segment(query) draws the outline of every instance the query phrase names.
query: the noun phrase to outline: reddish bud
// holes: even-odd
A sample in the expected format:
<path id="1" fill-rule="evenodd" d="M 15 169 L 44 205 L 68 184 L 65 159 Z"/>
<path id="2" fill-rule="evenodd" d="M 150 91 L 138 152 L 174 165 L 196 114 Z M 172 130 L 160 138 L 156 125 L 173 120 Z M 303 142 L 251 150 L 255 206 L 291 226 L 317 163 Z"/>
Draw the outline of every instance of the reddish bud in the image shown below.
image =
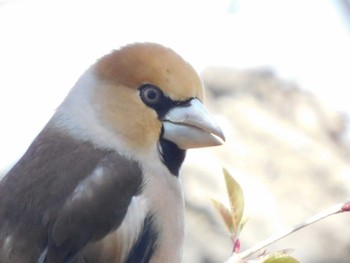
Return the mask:
<path id="1" fill-rule="evenodd" d="M 240 246 L 241 246 L 239 238 L 238 240 L 237 238 L 234 242 L 233 247 L 233 251 L 234 253 L 238 253 L 240 250 Z"/>
<path id="2" fill-rule="evenodd" d="M 342 206 L 342 211 L 345 212 L 350 212 L 350 201 L 346 203 Z"/>

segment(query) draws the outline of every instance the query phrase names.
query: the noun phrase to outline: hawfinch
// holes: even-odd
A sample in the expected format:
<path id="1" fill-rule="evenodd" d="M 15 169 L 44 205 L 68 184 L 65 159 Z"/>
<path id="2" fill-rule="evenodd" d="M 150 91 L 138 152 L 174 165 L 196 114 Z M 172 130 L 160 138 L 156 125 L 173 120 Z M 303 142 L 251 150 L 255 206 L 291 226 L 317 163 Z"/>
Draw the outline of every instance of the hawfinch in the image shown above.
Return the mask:
<path id="1" fill-rule="evenodd" d="M 154 43 L 134 43 L 116 50 L 100 59 L 83 74 L 52 117 L 21 158 L 0 182 L 0 263 L 7 263 L 146 263 L 181 263 L 184 235 L 184 201 L 179 171 L 187 149 L 192 148 L 220 145 L 224 140 L 223 132 L 203 105 L 203 90 L 201 81 L 193 68 L 172 50 Z"/>

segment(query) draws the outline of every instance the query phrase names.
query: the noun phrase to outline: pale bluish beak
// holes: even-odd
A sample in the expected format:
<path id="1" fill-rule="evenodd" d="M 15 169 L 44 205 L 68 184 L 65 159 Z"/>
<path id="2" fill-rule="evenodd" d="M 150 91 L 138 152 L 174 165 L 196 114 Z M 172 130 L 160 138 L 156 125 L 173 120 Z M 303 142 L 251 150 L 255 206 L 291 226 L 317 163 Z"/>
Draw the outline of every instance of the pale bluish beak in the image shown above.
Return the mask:
<path id="1" fill-rule="evenodd" d="M 175 107 L 168 112 L 163 119 L 163 123 L 164 131 L 163 138 L 175 143 L 180 149 L 186 149 L 221 145 L 225 139 L 223 132 L 212 116 L 204 106 L 198 99 L 192 99 L 189 103 L 189 105 Z"/>

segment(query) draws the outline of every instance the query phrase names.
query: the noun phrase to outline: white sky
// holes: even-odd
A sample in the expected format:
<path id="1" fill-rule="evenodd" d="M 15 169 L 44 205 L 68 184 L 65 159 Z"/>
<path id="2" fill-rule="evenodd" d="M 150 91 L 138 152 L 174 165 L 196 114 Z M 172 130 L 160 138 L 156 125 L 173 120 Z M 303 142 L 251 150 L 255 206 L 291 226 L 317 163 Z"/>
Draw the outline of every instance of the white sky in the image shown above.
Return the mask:
<path id="1" fill-rule="evenodd" d="M 241 68 L 266 65 L 274 69 L 280 76 L 296 81 L 304 88 L 308 89 L 322 97 L 327 103 L 338 110 L 349 112 L 347 91 L 350 86 L 350 30 L 345 27 L 334 2 L 327 0 L 243 0 L 239 1 L 217 0 L 151 0 L 147 1 L 137 0 L 111 1 L 102 0 L 20 1 L 0 1 L 0 172 L 8 169 L 11 165 L 25 150 L 33 138 L 41 129 L 65 95 L 83 71 L 100 56 L 114 48 L 130 42 L 141 41 L 154 41 L 172 47 L 200 71 L 210 65 L 223 65 Z"/>

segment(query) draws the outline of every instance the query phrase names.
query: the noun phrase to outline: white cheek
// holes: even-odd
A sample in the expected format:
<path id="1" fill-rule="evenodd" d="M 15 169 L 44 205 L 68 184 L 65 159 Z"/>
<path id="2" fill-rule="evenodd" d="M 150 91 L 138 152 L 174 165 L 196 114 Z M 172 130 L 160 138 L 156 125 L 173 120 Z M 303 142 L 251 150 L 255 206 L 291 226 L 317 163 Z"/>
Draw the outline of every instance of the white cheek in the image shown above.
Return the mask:
<path id="1" fill-rule="evenodd" d="M 95 92 L 102 84 L 96 79 L 94 66 L 92 66 L 82 75 L 62 103 L 57 109 L 49 124 L 59 129 L 69 133 L 73 137 L 78 139 L 92 142 L 97 146 L 107 149 L 117 149 L 122 143 L 118 137 L 107 127 L 101 123 L 101 121 L 96 112 L 96 103 Z"/>

